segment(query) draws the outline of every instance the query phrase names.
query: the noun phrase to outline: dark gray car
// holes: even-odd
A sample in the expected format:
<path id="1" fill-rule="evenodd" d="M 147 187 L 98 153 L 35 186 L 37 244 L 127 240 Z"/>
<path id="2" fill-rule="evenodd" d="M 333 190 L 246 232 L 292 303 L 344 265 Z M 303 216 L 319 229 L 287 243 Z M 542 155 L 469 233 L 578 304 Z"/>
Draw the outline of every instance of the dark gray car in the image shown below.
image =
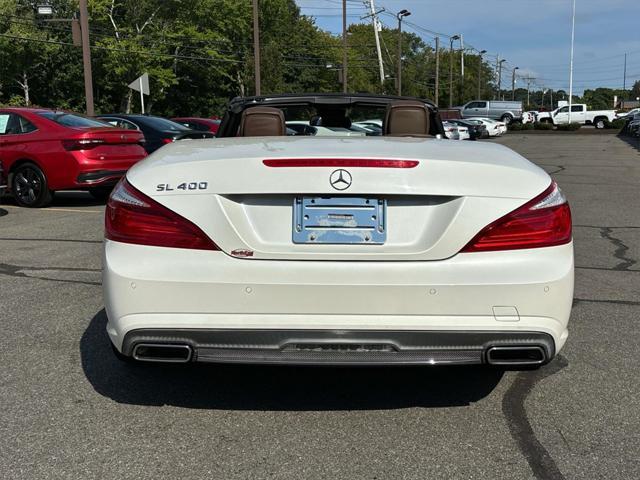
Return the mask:
<path id="1" fill-rule="evenodd" d="M 489 118 L 502 121 L 508 125 L 513 121 L 521 121 L 523 114 L 523 106 L 521 101 L 501 101 L 475 100 L 461 106 L 460 111 L 462 118 Z"/>

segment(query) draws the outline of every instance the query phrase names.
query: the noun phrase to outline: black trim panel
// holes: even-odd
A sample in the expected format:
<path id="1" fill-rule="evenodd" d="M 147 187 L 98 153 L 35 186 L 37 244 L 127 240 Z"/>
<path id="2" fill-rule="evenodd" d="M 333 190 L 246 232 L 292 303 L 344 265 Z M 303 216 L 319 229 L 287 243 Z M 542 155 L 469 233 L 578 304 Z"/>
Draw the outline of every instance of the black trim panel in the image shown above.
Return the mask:
<path id="1" fill-rule="evenodd" d="M 90 184 L 97 183 L 106 184 L 108 180 L 113 180 L 114 186 L 120 178 L 126 174 L 126 170 L 100 170 L 98 171 L 88 172 L 79 174 L 77 178 L 77 183 Z"/>
<path id="2" fill-rule="evenodd" d="M 545 363 L 552 359 L 555 354 L 554 340 L 550 335 L 538 332 L 464 331 L 421 331 L 349 330 L 194 329 L 137 329 L 127 333 L 123 341 L 122 354 L 131 356 L 135 345 L 141 343 L 154 343 L 187 344 L 193 348 L 193 360 L 198 362 L 333 365 L 411 365 L 438 364 L 477 364 L 486 363 L 486 350 L 496 346 L 540 346 L 545 352 Z"/>

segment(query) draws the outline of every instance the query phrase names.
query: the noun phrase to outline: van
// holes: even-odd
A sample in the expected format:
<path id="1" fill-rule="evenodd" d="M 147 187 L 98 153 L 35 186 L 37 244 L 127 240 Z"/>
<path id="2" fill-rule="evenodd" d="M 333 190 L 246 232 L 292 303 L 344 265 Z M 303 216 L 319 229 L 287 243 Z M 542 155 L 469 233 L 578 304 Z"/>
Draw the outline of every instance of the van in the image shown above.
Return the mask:
<path id="1" fill-rule="evenodd" d="M 513 121 L 521 121 L 523 113 L 523 106 L 521 101 L 498 101 L 474 100 L 462 106 L 460 110 L 462 118 L 479 117 L 489 118 L 502 121 L 509 125 Z"/>

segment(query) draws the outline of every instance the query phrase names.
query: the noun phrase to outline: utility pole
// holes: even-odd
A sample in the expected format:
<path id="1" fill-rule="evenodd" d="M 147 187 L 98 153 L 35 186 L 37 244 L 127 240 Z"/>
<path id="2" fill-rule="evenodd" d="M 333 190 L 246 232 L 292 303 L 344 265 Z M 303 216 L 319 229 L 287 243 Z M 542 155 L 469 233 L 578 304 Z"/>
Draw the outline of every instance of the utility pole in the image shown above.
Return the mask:
<path id="1" fill-rule="evenodd" d="M 517 66 L 513 68 L 512 73 L 512 101 L 516 100 L 515 99 L 515 76 L 516 70 L 520 69 Z"/>
<path id="2" fill-rule="evenodd" d="M 498 61 L 498 94 L 497 99 L 501 101 L 501 90 L 502 92 L 501 86 L 502 63 L 506 62 L 506 59 L 502 59 Z"/>
<path id="3" fill-rule="evenodd" d="M 436 36 L 435 41 L 435 101 L 436 107 L 439 107 L 439 50 L 439 38 L 440 37 Z"/>
<path id="4" fill-rule="evenodd" d="M 259 24 L 258 5 L 258 0 L 253 0 L 253 25 L 254 47 L 254 66 L 255 88 L 255 95 L 257 96 L 261 95 L 260 54 Z"/>
<path id="5" fill-rule="evenodd" d="M 482 56 L 486 53 L 486 50 L 481 50 L 479 53 L 478 75 L 478 77 L 477 99 L 481 99 L 481 86 L 482 70 L 483 60 Z"/>
<path id="6" fill-rule="evenodd" d="M 84 79 L 86 102 L 86 114 L 93 117 L 95 113 L 94 108 L 92 73 L 89 31 L 88 22 L 88 15 L 87 0 L 79 0 L 80 19 L 83 60 Z"/>
<path id="7" fill-rule="evenodd" d="M 536 79 L 528 75 L 528 76 L 524 78 L 527 82 L 527 105 L 530 105 L 530 85 L 532 81 Z"/>
<path id="8" fill-rule="evenodd" d="M 459 102 L 464 103 L 465 99 L 464 86 L 464 49 L 463 36 L 464 35 L 460 34 L 460 41 L 461 63 L 460 86 L 460 92 L 461 98 Z"/>
<path id="9" fill-rule="evenodd" d="M 343 61 L 342 70 L 343 92 L 347 93 L 348 88 L 347 77 L 347 69 L 348 71 L 347 62 L 348 61 L 347 54 L 347 9 L 346 0 L 342 0 L 342 19 L 343 41 Z"/>
<path id="10" fill-rule="evenodd" d="M 494 79 L 498 80 L 498 73 L 500 56 L 496 54 L 496 63 L 494 75 Z M 497 86 L 496 91 L 494 95 L 494 100 L 498 100 L 499 98 L 499 92 L 499 83 L 497 80 Z"/>
<path id="11" fill-rule="evenodd" d="M 453 41 L 460 39 L 459 35 L 455 35 L 450 38 L 450 54 L 449 63 L 450 67 L 449 76 L 449 108 L 453 108 Z"/>
<path id="12" fill-rule="evenodd" d="M 400 96 L 402 95 L 402 80 L 401 76 L 402 72 L 402 19 L 407 16 L 411 15 L 411 12 L 405 9 L 404 9 L 397 13 L 398 25 L 398 54 L 397 77 L 397 95 Z"/>
<path id="13" fill-rule="evenodd" d="M 382 56 L 379 35 L 379 22 L 377 16 L 380 13 L 385 11 L 383 7 L 379 12 L 375 10 L 374 0 L 369 0 L 370 14 L 360 17 L 362 21 L 367 18 L 371 17 L 375 40 L 379 66 L 380 84 L 383 85 L 385 80 L 384 66 Z"/>
<path id="14" fill-rule="evenodd" d="M 623 102 L 625 98 L 624 97 L 626 97 L 626 80 L 627 60 L 627 53 L 625 53 L 624 58 L 624 65 L 623 82 L 623 100 L 622 98 Z"/>

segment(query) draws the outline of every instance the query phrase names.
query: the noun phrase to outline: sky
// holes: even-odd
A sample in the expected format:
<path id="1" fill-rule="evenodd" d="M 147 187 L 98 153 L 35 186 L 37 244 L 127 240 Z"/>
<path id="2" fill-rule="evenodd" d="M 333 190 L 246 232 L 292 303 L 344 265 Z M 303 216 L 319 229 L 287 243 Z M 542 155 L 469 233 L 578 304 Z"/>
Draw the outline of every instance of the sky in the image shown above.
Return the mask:
<path id="1" fill-rule="evenodd" d="M 449 43 L 448 36 L 462 33 L 465 46 L 487 51 L 485 58 L 495 60 L 497 55 L 506 60 L 507 75 L 503 69 L 503 88 L 510 88 L 511 69 L 519 66 L 518 76 L 535 78 L 531 83 L 532 89 L 536 87 L 569 90 L 572 0 L 374 0 L 376 10 L 386 9 L 379 17 L 386 27 L 397 28 L 397 20 L 391 15 L 403 9 L 410 10 L 411 16 L 406 19 L 420 29 L 405 23 L 402 28 L 414 32 L 433 45 L 434 36 L 424 29 L 441 34 L 441 45 Z M 623 88 L 624 60 L 627 53 L 626 88 L 630 88 L 640 77 L 640 0 L 576 0 L 573 93 L 581 96 L 584 89 L 600 87 Z M 342 0 L 296 0 L 303 14 L 315 17 L 317 26 L 334 33 L 342 33 Z M 369 0 L 347 0 L 348 23 L 366 22 L 359 17 L 368 13 Z M 519 77 L 516 86 L 526 88 L 526 82 Z"/>

